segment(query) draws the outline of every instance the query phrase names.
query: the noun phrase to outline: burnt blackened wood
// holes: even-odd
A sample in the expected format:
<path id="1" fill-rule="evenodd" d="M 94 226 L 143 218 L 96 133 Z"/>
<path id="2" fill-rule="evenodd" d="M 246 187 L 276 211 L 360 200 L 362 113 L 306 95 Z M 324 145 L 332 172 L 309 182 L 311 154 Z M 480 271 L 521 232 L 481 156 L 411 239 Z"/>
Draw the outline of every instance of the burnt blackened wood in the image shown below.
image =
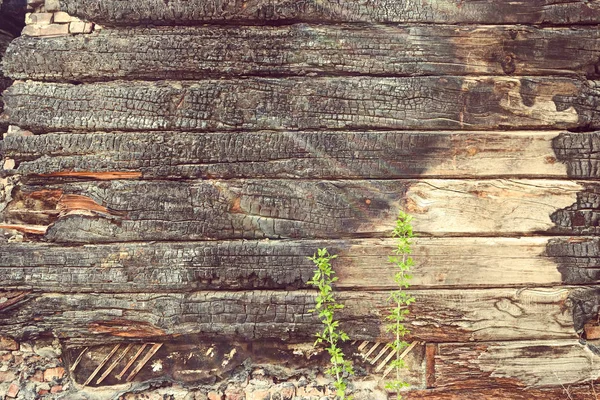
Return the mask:
<path id="1" fill-rule="evenodd" d="M 589 182 L 584 187 L 576 182 L 544 180 L 430 180 L 320 181 L 290 180 L 125 181 L 121 180 L 21 186 L 3 212 L 2 227 L 18 225 L 48 227 L 40 230 L 46 240 L 68 243 L 97 243 L 117 241 L 225 239 L 342 238 L 389 235 L 399 211 L 404 210 L 415 215 L 414 226 L 417 232 L 436 236 L 453 235 L 518 235 L 540 233 L 587 234 L 590 229 L 568 218 L 556 227 L 551 216 L 571 213 L 570 208 L 584 206 L 579 200 L 597 187 Z M 585 212 L 595 215 L 597 208 L 588 208 Z"/>
<path id="2" fill-rule="evenodd" d="M 168 27 L 129 29 L 105 29 L 96 34 L 41 38 L 23 36 L 14 41 L 4 60 L 5 71 L 14 79 L 30 79 L 52 81 L 101 81 L 119 79 L 196 79 L 207 76 L 261 75 L 266 76 L 321 74 L 331 75 L 356 74 L 391 76 L 437 75 L 596 75 L 600 56 L 600 34 L 596 28 L 563 29 L 514 26 L 471 26 L 465 27 L 421 25 L 374 26 L 327 26 L 299 24 L 280 27 L 203 26 L 199 27 Z"/>
<path id="3" fill-rule="evenodd" d="M 435 177 L 481 177 L 490 176 L 563 178 L 568 168 L 557 162 L 552 146 L 556 137 L 583 135 L 557 132 L 456 132 L 449 132 L 227 132 L 212 133 L 158 132 L 128 133 L 118 132 L 77 135 L 67 133 L 30 136 L 8 136 L 0 144 L 0 151 L 17 162 L 19 174 L 31 177 L 38 176 L 43 182 L 54 177 L 67 178 L 122 179 L 127 177 L 152 179 L 209 178 L 258 178 L 385 179 L 430 176 Z M 579 150 L 573 162 L 583 165 L 585 160 L 595 156 L 594 147 L 587 147 Z"/>
<path id="4" fill-rule="evenodd" d="M 594 183 L 581 183 L 584 189 L 577 193 L 577 201 L 568 207 L 558 210 L 551 215 L 551 219 L 556 225 L 555 232 L 565 232 L 565 230 L 586 235 L 595 235 L 600 233 L 600 188 Z"/>
<path id="5" fill-rule="evenodd" d="M 549 240 L 546 250 L 546 255 L 554 258 L 562 277 L 562 281 L 566 284 L 596 284 L 600 282 L 600 240 L 596 238 L 557 238 Z"/>
<path id="6" fill-rule="evenodd" d="M 411 0 L 407 1 L 381 0 L 362 2 L 351 0 L 327 0 L 323 1 L 311 0 L 277 0 L 273 1 L 261 0 L 238 1 L 232 0 L 140 0 L 130 1 L 108 0 L 61 0 L 61 8 L 71 14 L 99 23 L 127 25 L 146 24 L 181 24 L 214 21 L 252 21 L 256 22 L 273 21 L 293 21 L 342 22 L 346 21 L 359 22 L 481 23 L 493 24 L 504 23 L 537 24 L 563 24 L 596 23 L 600 22 L 600 8 L 596 3 L 583 0 L 521 0 L 508 3 L 500 1 L 483 2 L 475 0 L 457 2 L 450 0 Z"/>
<path id="7" fill-rule="evenodd" d="M 6 113 L 11 124 L 41 132 L 68 130 L 259 130 L 372 128 L 385 129 L 455 129 L 479 130 L 540 128 L 553 129 L 600 127 L 598 104 L 599 93 L 594 83 L 565 78 L 449 77 L 408 77 L 404 78 L 291 78 L 287 79 L 255 78 L 236 80 L 210 80 L 194 82 L 116 82 L 79 85 L 50 83 L 24 82 L 12 85 L 5 93 Z"/>
<path id="8" fill-rule="evenodd" d="M 593 132 L 577 133 L 565 132 L 557 136 L 553 141 L 553 148 L 556 154 L 558 160 L 566 165 L 568 177 L 575 179 L 597 179 L 600 175 L 600 158 L 598 150 L 600 147 L 600 132 Z"/>
<path id="9" fill-rule="evenodd" d="M 94 294 L 67 294 L 47 293 L 36 295 L 28 301 L 0 313 L 0 328 L 4 334 L 18 338 L 37 336 L 47 331 L 74 344 L 107 343 L 129 339 L 159 340 L 182 334 L 201 334 L 207 338 L 224 337 L 252 340 L 266 339 L 300 342 L 312 339 L 321 326 L 317 316 L 307 310 L 314 307 L 316 295 L 314 291 L 203 291 L 190 293 Z M 572 289 L 566 287 L 559 288 L 436 290 L 417 290 L 410 292 L 416 299 L 406 323 L 411 331 L 411 338 L 436 342 L 547 339 L 576 339 L 571 311 L 563 306 Z M 344 307 L 339 313 L 343 328 L 353 340 L 389 340 L 383 320 L 389 309 L 388 293 L 384 291 L 342 291 L 335 296 Z"/>
<path id="10" fill-rule="evenodd" d="M 388 290 L 394 288 L 388 257 L 394 249 L 394 241 L 389 239 L 365 239 L 361 240 L 242 241 L 170 243 L 127 243 L 103 245 L 68 246 L 34 243 L 11 243 L 0 245 L 0 279 L 4 289 L 15 289 L 69 293 L 76 292 L 101 292 L 105 293 L 126 292 L 185 292 L 192 290 L 229 289 L 281 289 L 306 288 L 316 266 L 307 258 L 313 255 L 317 248 L 326 248 L 338 257 L 334 265 L 339 281 L 334 285 L 338 289 L 367 290 Z M 599 258 L 597 253 L 561 250 L 561 239 L 536 238 L 417 238 L 412 246 L 415 263 L 411 288 L 441 288 L 553 286 L 563 284 L 591 283 L 590 276 L 581 271 L 594 270 Z M 579 238 L 582 246 L 586 241 L 597 248 L 597 240 L 592 238 Z M 548 255 L 543 254 L 549 240 L 553 251 Z"/>

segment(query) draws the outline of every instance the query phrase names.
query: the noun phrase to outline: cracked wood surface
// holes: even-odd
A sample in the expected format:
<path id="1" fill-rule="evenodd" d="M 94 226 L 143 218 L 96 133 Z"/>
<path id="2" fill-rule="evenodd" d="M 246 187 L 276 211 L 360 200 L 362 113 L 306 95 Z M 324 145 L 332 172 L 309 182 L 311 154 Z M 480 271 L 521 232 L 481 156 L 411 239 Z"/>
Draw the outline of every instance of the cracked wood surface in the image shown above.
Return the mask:
<path id="1" fill-rule="evenodd" d="M 7 308 L 0 314 L 0 322 L 4 334 L 16 337 L 34 337 L 49 331 L 68 341 L 90 344 L 122 340 L 126 338 L 167 339 L 173 335 L 190 334 L 257 340 L 311 341 L 320 324 L 316 315 L 307 311 L 314 306 L 316 293 L 311 291 L 201 291 L 200 292 L 157 294 L 65 294 L 53 293 L 31 294 L 17 304 Z M 451 290 L 442 289 L 410 291 L 417 298 L 407 322 L 413 339 L 437 342 L 464 341 L 575 339 L 571 309 L 564 303 L 569 301 L 570 287 L 551 288 L 514 288 Z M 346 306 L 339 313 L 343 328 L 354 340 L 374 340 L 388 338 L 384 332 L 383 317 L 389 308 L 388 293 L 379 291 L 344 291 L 337 294 L 337 300 Z"/>
<path id="2" fill-rule="evenodd" d="M 49 81 L 101 81 L 119 79 L 197 79 L 208 76 L 239 75 L 257 75 L 356 74 L 389 76 L 442 75 L 584 75 L 595 77 L 600 71 L 600 34 L 596 28 L 542 28 L 522 26 L 459 26 L 405 25 L 372 27 L 348 25 L 328 26 L 299 24 L 279 27 L 251 26 L 218 26 L 106 29 L 92 35 L 80 35 L 51 38 L 20 37 L 13 43 L 4 60 L 4 70 L 14 79 L 31 79 Z"/>
<path id="3" fill-rule="evenodd" d="M 61 0 L 61 8 L 71 14 L 95 22 L 108 25 L 167 24 L 184 24 L 188 23 L 228 21 L 235 23 L 242 21 L 262 22 L 273 21 L 358 22 L 397 22 L 450 23 L 571 24 L 600 22 L 600 7 L 597 3 L 584 0 L 519 0 L 510 2 L 470 0 L 458 2 L 451 0 L 376 0 L 367 2 L 351 0 L 250 0 L 246 1 L 224 0 L 136 0 L 130 1 L 108 0 Z"/>
<path id="4" fill-rule="evenodd" d="M 531 235 L 536 233 L 576 235 L 597 234 L 599 188 L 596 182 L 585 182 L 542 180 L 471 180 L 429 179 L 425 180 L 318 181 L 305 180 L 153 181 L 120 180 L 37 185 L 20 185 L 12 200 L 2 213 L 4 225 L 13 225 L 48 227 L 43 238 L 50 241 L 69 243 L 96 243 L 120 241 L 163 240 L 324 238 L 345 238 L 390 235 L 400 208 L 415 216 L 414 229 L 421 234 L 437 236 L 482 236 Z"/>
<path id="5" fill-rule="evenodd" d="M 390 239 L 365 239 L 361 240 L 241 241 L 181 243 L 129 243 L 67 247 L 41 243 L 0 243 L 0 279 L 4 289 L 13 289 L 58 292 L 138 292 L 169 292 L 220 289 L 279 289 L 308 288 L 307 282 L 313 276 L 314 264 L 308 258 L 319 248 L 325 247 L 339 258 L 333 263 L 338 278 L 336 288 L 354 290 L 389 290 L 394 288 L 388 257 L 394 249 L 394 241 Z M 597 265 L 600 260 L 600 239 L 587 237 L 569 238 L 417 238 L 413 245 L 414 266 L 411 287 L 415 289 L 549 286 L 565 284 L 593 284 L 599 281 Z"/>
<path id="6" fill-rule="evenodd" d="M 7 136 L 0 144 L 0 150 L 7 157 L 14 159 L 18 166 L 17 173 L 26 176 L 38 176 L 42 179 L 59 178 L 123 179 L 127 175 L 148 179 L 243 178 L 383 179 L 415 177 L 445 177 L 460 178 L 483 177 L 524 177 L 563 178 L 567 175 L 590 179 L 598 170 L 599 159 L 595 148 L 600 146 L 600 133 L 571 133 L 558 131 L 540 132 L 531 131 L 509 132 L 391 132 L 229 132 L 207 133 L 173 132 L 122 132 L 78 134 L 63 133 L 28 136 Z"/>
<path id="7" fill-rule="evenodd" d="M 564 385 L 582 383 L 586 381 L 596 381 L 600 375 L 600 367 L 597 363 L 597 356 L 576 341 L 522 341 L 512 342 L 491 342 L 478 344 L 466 343 L 445 343 L 435 344 L 435 389 L 482 389 L 512 385 L 524 388 L 541 388 L 555 386 L 557 381 Z"/>
<path id="8" fill-rule="evenodd" d="M 594 82 L 554 77 L 415 77 L 393 78 L 344 77 L 340 78 L 254 78 L 227 80 L 136 82 L 120 81 L 82 85 L 32 82 L 16 82 L 5 93 L 5 113 L 10 124 L 41 132 L 68 130 L 250 130 L 271 129 L 275 130 L 346 129 L 466 129 L 470 130 L 600 128 L 599 93 Z"/>

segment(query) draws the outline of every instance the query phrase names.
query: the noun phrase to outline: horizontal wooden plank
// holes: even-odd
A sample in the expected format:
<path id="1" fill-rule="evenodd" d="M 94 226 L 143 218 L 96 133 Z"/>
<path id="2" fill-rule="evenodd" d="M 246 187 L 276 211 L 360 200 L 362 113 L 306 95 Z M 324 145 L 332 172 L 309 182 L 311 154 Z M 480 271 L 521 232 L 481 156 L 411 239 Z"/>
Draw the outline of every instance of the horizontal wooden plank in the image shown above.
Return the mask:
<path id="1" fill-rule="evenodd" d="M 5 92 L 6 114 L 10 124 L 40 132 L 68 130 L 210 130 L 367 129 L 465 129 L 469 130 L 599 128 L 600 124 L 598 106 L 598 92 L 593 83 L 569 78 L 449 77 L 411 77 L 397 78 L 340 77 L 334 78 L 291 78 L 285 79 L 259 78 L 173 82 L 115 82 L 75 85 L 69 84 L 30 82 L 17 82 Z"/>
<path id="2" fill-rule="evenodd" d="M 4 62 L 5 73 L 13 78 L 58 81 L 102 81 L 114 79 L 197 79 L 201 76 L 256 75 L 361 74 L 391 76 L 438 75 L 597 75 L 597 65 L 600 54 L 600 32 L 595 28 L 543 28 L 519 26 L 496 26 L 406 25 L 369 27 L 348 25 L 327 26 L 299 24 L 279 27 L 233 26 L 166 27 L 130 29 L 105 29 L 94 35 L 75 35 L 52 38 L 38 38 L 22 36 L 13 43 Z"/>
<path id="3" fill-rule="evenodd" d="M 129 176 L 149 179 L 162 178 L 259 178 L 386 179 L 416 177 L 494 177 L 593 178 L 599 170 L 600 158 L 595 150 L 600 144 L 600 132 L 586 133 L 574 133 L 555 131 L 476 132 L 453 131 L 449 132 L 237 132 L 202 133 L 172 132 L 153 132 L 133 133 L 118 132 L 77 135 L 66 133 L 29 136 L 7 136 L 0 144 L 0 152 L 16 161 L 19 174 L 29 176 L 119 179 Z"/>
<path id="4" fill-rule="evenodd" d="M 32 294 L 3 309 L 0 315 L 0 328 L 3 334 L 16 337 L 35 336 L 45 332 L 51 332 L 58 337 L 72 340 L 79 339 L 87 344 L 112 342 L 128 338 L 164 338 L 181 334 L 201 334 L 208 338 L 217 336 L 250 340 L 267 339 L 290 341 L 308 341 L 319 328 L 318 318 L 307 311 L 314 305 L 316 291 L 202 291 L 174 294 L 60 294 L 54 293 Z M 407 323 L 413 338 L 436 342 L 514 340 L 575 339 L 577 335 L 574 328 L 571 308 L 565 306 L 573 289 L 566 287 L 548 288 L 446 290 L 443 289 L 412 291 L 416 299 Z M 337 293 L 337 298 L 346 307 L 339 313 L 343 328 L 354 339 L 375 340 L 386 337 L 382 320 L 388 309 L 388 292 L 359 292 L 346 291 Z M 1 298 L 9 298 L 3 293 Z"/>
<path id="5" fill-rule="evenodd" d="M 465 399 L 480 400 L 500 399 L 521 400 L 537 400 L 560 399 L 585 400 L 594 399 L 600 389 L 598 389 L 598 384 L 592 385 L 591 383 L 573 386 L 565 385 L 565 387 L 539 388 L 534 389 L 523 387 L 504 387 L 500 388 L 492 387 L 484 389 L 443 390 L 417 390 L 402 392 L 402 399 L 409 400 L 461 400 Z"/>
<path id="6" fill-rule="evenodd" d="M 598 206 L 598 184 L 590 182 L 539 180 L 428 180 L 318 181 L 278 180 L 135 181 L 126 180 L 19 186 L 3 213 L 3 228 L 19 226 L 44 235 L 45 240 L 70 243 L 95 243 L 119 241 L 223 239 L 341 238 L 390 235 L 399 211 L 404 210 L 414 215 L 414 227 L 417 232 L 437 236 L 482 235 L 486 236 L 529 235 L 536 233 L 597 234 Z"/>
<path id="7" fill-rule="evenodd" d="M 130 1 L 108 0 L 63 0 L 61 4 L 62 9 L 72 14 L 98 23 L 127 25 L 148 23 L 157 24 L 176 24 L 215 21 L 288 21 L 293 20 L 333 22 L 347 21 L 366 22 L 404 22 L 485 23 L 562 24 L 595 23 L 600 22 L 600 7 L 596 3 L 583 0 L 519 0 L 510 2 L 469 0 L 458 3 L 452 0 L 423 0 L 399 2 L 395 0 L 379 0 L 368 2 L 357 2 L 353 0 L 310 0 L 299 2 L 280 0 L 251 0 L 243 2 L 228 0 L 171 0 L 167 2 L 160 0 L 140 0 Z"/>
<path id="8" fill-rule="evenodd" d="M 395 242 L 391 239 L 366 239 L 343 241 L 243 241 L 176 243 L 131 243 L 66 247 L 51 244 L 9 243 L 0 245 L 0 279 L 4 289 L 12 289 L 60 292 L 169 292 L 218 289 L 271 289 L 306 288 L 315 266 L 308 258 L 319 248 L 325 247 L 339 258 L 333 264 L 339 279 L 335 287 L 342 289 L 393 289 L 392 270 L 387 258 L 392 254 Z M 415 264 L 411 284 L 414 289 L 453 287 L 503 287 L 550 286 L 564 284 L 596 284 L 599 280 L 600 238 L 563 238 L 525 237 L 521 238 L 417 238 L 412 246 Z"/>
<path id="9" fill-rule="evenodd" d="M 576 384 L 597 380 L 600 375 L 600 368 L 597 364 L 597 356 L 584 345 L 575 341 L 524 341 L 470 344 L 458 343 L 436 345 L 435 366 L 435 387 L 439 389 L 485 389 L 491 387 L 517 386 L 523 388 L 537 388 Z"/>

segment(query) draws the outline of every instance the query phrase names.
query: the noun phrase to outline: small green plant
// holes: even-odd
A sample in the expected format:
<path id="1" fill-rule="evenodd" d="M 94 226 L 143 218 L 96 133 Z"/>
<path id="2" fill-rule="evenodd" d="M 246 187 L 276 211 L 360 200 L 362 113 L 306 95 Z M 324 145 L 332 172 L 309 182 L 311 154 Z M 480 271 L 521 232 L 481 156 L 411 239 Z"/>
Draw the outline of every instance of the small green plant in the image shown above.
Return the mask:
<path id="1" fill-rule="evenodd" d="M 400 399 L 399 391 L 409 385 L 400 378 L 400 372 L 401 368 L 405 368 L 405 364 L 401 357 L 401 353 L 409 344 L 403 339 L 409 332 L 403 323 L 409 312 L 408 306 L 414 302 L 415 298 L 411 296 L 405 291 L 410 285 L 411 276 L 409 271 L 413 265 L 413 261 L 410 256 L 412 240 L 414 236 L 411 223 L 412 217 L 401 211 L 396 221 L 396 225 L 392 235 L 396 240 L 396 247 L 393 251 L 394 255 L 389 257 L 389 262 L 393 264 L 395 270 L 394 281 L 398 288 L 390 293 L 389 300 L 392 305 L 390 312 L 386 319 L 390 324 L 386 327 L 387 331 L 392 333 L 396 337 L 390 345 L 394 351 L 396 356 L 391 365 L 395 371 L 395 379 L 385 384 L 385 388 L 396 393 Z"/>
<path id="2" fill-rule="evenodd" d="M 330 356 L 331 367 L 326 372 L 336 380 L 334 384 L 337 396 L 343 400 L 349 400 L 352 398 L 346 396 L 346 392 L 347 384 L 343 377 L 354 373 L 350 361 L 345 360 L 344 354 L 342 350 L 339 346 L 339 342 L 348 340 L 348 335 L 339 328 L 339 321 L 334 319 L 335 311 L 343 308 L 343 305 L 337 303 L 333 294 L 333 289 L 332 284 L 338 280 L 332 267 L 331 260 L 335 259 L 338 255 L 330 255 L 326 248 L 319 249 L 314 256 L 309 258 L 316 266 L 312 279 L 307 283 L 314 286 L 319 290 L 316 300 L 315 308 L 309 312 L 318 312 L 319 317 L 323 325 L 323 331 L 316 334 L 315 346 L 322 344 L 328 346 L 326 349 Z"/>

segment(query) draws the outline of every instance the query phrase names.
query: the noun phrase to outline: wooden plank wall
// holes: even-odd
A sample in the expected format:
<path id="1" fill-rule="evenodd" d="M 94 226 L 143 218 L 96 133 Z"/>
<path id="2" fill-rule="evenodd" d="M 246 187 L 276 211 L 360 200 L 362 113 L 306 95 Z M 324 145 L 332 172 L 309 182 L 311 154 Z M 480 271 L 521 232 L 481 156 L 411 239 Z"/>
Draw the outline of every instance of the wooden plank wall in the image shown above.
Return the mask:
<path id="1" fill-rule="evenodd" d="M 4 121 L 12 126 L 0 146 L 9 168 L 3 172 L 5 193 L 0 202 L 4 239 L 0 243 L 0 278 L 5 292 L 0 303 L 0 333 L 22 339 L 52 333 L 69 345 L 110 343 L 127 339 L 170 340 L 175 334 L 249 341 L 309 342 L 319 323 L 309 310 L 316 294 L 306 286 L 313 267 L 306 257 L 325 245 L 336 255 L 343 325 L 354 340 L 386 341 L 382 321 L 392 274 L 386 260 L 394 245 L 389 237 L 399 210 L 411 212 L 419 238 L 415 241 L 414 304 L 408 325 L 423 354 L 408 399 L 504 398 L 517 399 L 566 398 L 562 387 L 575 384 L 572 395 L 583 395 L 600 374 L 594 326 L 598 324 L 600 239 L 600 155 L 600 40 L 600 3 L 583 0 L 474 1 L 428 0 L 323 1 L 247 0 L 61 0 L 62 11 L 98 25 L 89 33 L 18 37 L 7 50 L 2 68 L 15 82 L 5 93 Z"/>

